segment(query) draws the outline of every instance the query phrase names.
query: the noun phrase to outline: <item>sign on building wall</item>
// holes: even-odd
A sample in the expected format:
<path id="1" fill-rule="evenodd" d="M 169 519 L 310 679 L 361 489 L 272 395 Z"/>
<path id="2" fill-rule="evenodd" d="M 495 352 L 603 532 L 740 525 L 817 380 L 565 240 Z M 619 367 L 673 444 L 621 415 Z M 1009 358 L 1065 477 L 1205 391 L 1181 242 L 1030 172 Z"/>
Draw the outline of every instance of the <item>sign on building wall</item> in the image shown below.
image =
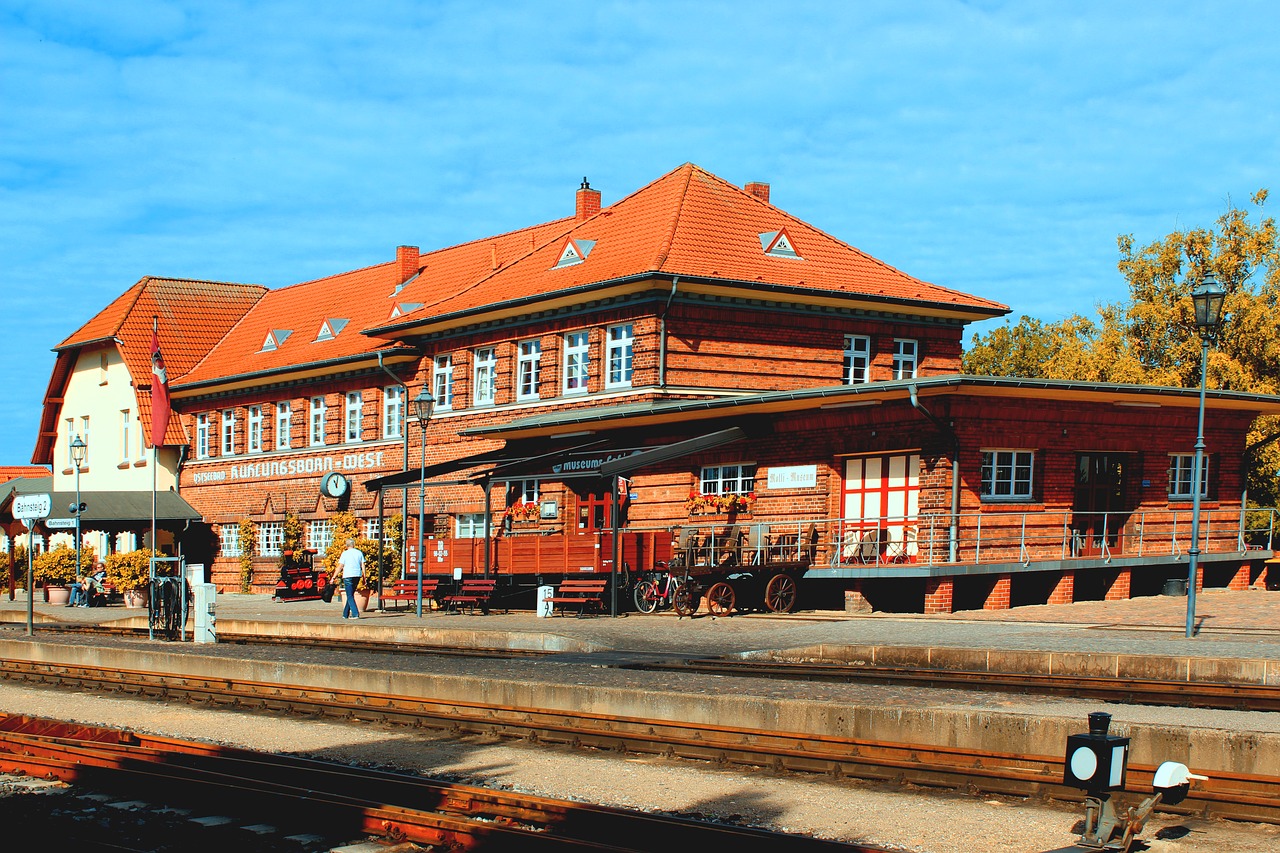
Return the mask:
<path id="1" fill-rule="evenodd" d="M 767 488 L 774 489 L 816 488 L 817 483 L 817 465 L 804 465 L 799 466 L 769 467 L 767 474 Z"/>
<path id="2" fill-rule="evenodd" d="M 337 471 L 357 471 L 381 469 L 384 465 L 384 451 L 345 454 L 340 456 L 317 456 L 232 464 L 228 468 L 196 471 L 192 476 L 195 485 L 241 480 L 262 479 L 299 476 L 310 476 Z"/>

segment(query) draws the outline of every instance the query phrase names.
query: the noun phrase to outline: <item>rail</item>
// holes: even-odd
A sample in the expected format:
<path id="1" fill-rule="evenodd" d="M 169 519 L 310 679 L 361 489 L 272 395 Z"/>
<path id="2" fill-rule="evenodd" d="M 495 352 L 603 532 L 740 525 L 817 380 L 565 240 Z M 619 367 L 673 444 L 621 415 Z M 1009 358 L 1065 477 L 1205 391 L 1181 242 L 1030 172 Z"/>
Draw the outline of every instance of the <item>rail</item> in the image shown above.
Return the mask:
<path id="1" fill-rule="evenodd" d="M 720 554 L 737 547 L 742 566 L 782 562 L 804 562 L 815 568 L 878 566 L 908 563 L 929 566 L 952 564 L 1006 564 L 1091 559 L 1106 562 L 1122 557 L 1182 557 L 1189 551 L 1192 525 L 1191 509 L 1164 509 L 1121 512 L 1084 513 L 1065 511 L 963 513 L 957 517 L 954 558 L 951 537 L 952 516 L 948 513 L 922 513 L 912 517 L 813 519 L 778 521 L 756 519 L 730 524 L 693 523 L 679 527 L 672 548 L 676 554 L 695 541 L 701 554 Z M 1251 509 L 1243 514 L 1237 509 L 1201 509 L 1199 547 L 1202 554 L 1273 550 L 1277 531 L 1277 509 Z M 641 532 L 645 528 L 631 527 L 628 532 Z"/>

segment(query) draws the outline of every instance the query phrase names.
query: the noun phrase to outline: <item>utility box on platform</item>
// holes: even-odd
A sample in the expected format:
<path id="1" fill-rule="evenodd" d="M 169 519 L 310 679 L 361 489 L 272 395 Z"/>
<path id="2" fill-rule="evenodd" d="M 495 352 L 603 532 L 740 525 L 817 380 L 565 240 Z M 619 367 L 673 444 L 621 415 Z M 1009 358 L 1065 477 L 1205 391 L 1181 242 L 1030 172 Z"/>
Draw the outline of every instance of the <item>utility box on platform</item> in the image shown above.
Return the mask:
<path id="1" fill-rule="evenodd" d="M 194 602 L 194 643 L 217 643 L 215 617 L 217 587 L 210 583 L 196 583 L 192 585 Z"/>

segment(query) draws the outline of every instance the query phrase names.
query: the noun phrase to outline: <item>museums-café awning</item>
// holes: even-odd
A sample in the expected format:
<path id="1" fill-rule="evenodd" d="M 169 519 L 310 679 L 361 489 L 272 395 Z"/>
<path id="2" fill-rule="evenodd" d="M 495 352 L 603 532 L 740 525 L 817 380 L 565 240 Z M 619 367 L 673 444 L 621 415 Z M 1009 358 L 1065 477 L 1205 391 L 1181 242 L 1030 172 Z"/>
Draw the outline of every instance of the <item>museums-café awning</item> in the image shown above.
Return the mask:
<path id="1" fill-rule="evenodd" d="M 688 439 L 650 447 L 618 446 L 605 439 L 558 449 L 549 447 L 547 442 L 523 442 L 493 451 L 476 454 L 426 467 L 425 471 L 413 469 L 368 481 L 364 487 L 370 491 L 417 485 L 423 479 L 427 480 L 472 469 L 480 469 L 460 479 L 426 482 L 427 487 L 496 480 L 501 481 L 530 478 L 561 480 L 617 476 L 648 466 L 740 440 L 746 436 L 740 427 L 730 427 Z"/>

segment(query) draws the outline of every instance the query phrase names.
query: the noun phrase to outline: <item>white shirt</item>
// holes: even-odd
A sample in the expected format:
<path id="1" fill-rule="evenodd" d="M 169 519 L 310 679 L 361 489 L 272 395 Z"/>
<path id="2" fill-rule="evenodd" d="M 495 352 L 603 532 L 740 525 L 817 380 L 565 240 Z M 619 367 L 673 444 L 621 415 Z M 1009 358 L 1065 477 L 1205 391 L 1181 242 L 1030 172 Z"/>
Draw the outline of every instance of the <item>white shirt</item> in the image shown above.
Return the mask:
<path id="1" fill-rule="evenodd" d="M 364 557 L 361 551 L 353 547 L 349 547 L 342 552 L 339 558 L 339 564 L 342 569 L 342 576 L 344 579 L 353 577 L 358 578 L 363 575 L 364 565 Z"/>

